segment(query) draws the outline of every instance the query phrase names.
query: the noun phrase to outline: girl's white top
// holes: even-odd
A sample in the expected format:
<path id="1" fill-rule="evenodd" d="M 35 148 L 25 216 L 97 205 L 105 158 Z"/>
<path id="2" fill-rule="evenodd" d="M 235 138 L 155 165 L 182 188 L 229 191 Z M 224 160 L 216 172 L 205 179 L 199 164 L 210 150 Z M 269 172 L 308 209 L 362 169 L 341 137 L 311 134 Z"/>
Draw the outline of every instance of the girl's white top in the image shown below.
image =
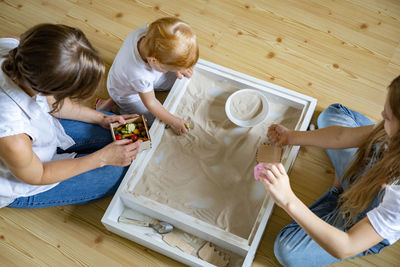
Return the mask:
<path id="1" fill-rule="evenodd" d="M 67 135 L 58 120 L 49 114 L 50 108 L 45 96 L 38 94 L 32 98 L 15 84 L 0 68 L 0 138 L 21 134 L 25 134 L 29 136 L 32 142 L 32 149 L 42 162 L 47 162 L 52 160 L 73 158 L 76 154 L 74 153 L 56 154 L 57 147 L 65 149 L 75 144 L 72 138 Z M 30 185 L 21 181 L 12 174 L 8 169 L 4 161 L 0 158 L 0 207 L 4 207 L 13 202 L 16 198 L 34 195 L 49 190 L 58 184 L 42 185 Z M 0 66 L 2 65 L 8 52 L 18 46 L 19 41 L 12 38 L 0 38 Z"/>
<path id="2" fill-rule="evenodd" d="M 388 185 L 385 190 L 385 194 L 381 203 L 375 208 L 366 214 L 375 230 L 381 237 L 388 240 L 391 245 L 400 239 L 400 185 Z"/>

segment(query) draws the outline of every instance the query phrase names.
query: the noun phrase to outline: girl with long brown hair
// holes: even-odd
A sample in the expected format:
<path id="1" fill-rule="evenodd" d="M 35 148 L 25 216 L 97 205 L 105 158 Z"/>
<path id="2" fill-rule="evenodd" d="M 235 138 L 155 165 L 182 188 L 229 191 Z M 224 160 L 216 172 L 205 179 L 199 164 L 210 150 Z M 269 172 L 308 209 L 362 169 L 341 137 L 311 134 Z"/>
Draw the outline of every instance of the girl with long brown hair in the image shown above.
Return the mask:
<path id="1" fill-rule="evenodd" d="M 273 125 L 269 128 L 268 137 L 271 143 L 282 145 L 310 145 L 325 148 L 335 168 L 336 176 L 334 185 L 318 200 L 308 208 L 303 204 L 291 190 L 288 176 L 281 163 L 263 163 L 263 170 L 259 177 L 277 204 L 285 210 L 295 221 L 283 228 L 277 236 L 274 249 L 277 259 L 285 266 L 324 266 L 347 258 L 378 253 L 385 247 L 394 243 L 400 238 L 400 75 L 390 85 L 382 114 L 383 120 L 375 125 L 367 118 L 361 114 L 338 104 L 331 105 L 318 118 L 319 129 L 314 131 L 291 131 L 280 125 Z"/>
<path id="2" fill-rule="evenodd" d="M 0 38 L 0 208 L 6 206 L 16 208 L 38 208 L 71 204 L 85 203 L 101 198 L 115 191 L 124 175 L 128 166 L 136 156 L 139 144 L 120 140 L 113 142 L 108 123 L 118 121 L 122 123 L 135 115 L 118 116 L 99 112 L 80 105 L 76 100 L 82 100 L 92 95 L 104 78 L 105 65 L 97 52 L 91 45 L 81 30 L 64 25 L 42 24 L 33 27 L 20 36 L 20 41 L 12 38 Z"/>

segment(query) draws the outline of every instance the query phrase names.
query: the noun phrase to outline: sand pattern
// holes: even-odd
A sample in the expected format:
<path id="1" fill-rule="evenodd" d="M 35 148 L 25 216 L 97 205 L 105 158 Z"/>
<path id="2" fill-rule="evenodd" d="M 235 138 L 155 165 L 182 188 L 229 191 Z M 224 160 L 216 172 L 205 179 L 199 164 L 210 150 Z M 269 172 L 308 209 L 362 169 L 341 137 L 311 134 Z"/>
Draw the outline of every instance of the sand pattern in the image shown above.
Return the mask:
<path id="1" fill-rule="evenodd" d="M 242 121 L 250 120 L 254 118 L 260 114 L 263 108 L 263 103 L 262 105 L 261 97 L 256 93 L 241 92 L 234 96 L 231 101 L 230 106 L 230 110 L 233 117 L 239 120 L 244 120 Z"/>
<path id="2" fill-rule="evenodd" d="M 149 198 L 190 215 L 198 219 L 216 226 L 231 233 L 247 239 L 254 224 L 266 193 L 262 184 L 253 178 L 253 168 L 256 164 L 256 152 L 259 145 L 267 141 L 266 135 L 268 127 L 273 123 L 281 123 L 289 128 L 294 128 L 301 114 L 301 110 L 281 104 L 278 99 L 269 99 L 270 112 L 266 121 L 258 126 L 250 128 L 242 128 L 235 125 L 228 119 L 225 113 L 225 103 L 230 94 L 240 89 L 246 88 L 245 85 L 199 69 L 193 76 L 175 114 L 186 119 L 190 119 L 193 127 L 186 136 L 176 136 L 170 129 L 166 130 L 159 145 L 147 166 L 141 179 L 135 187 L 132 193 Z"/>

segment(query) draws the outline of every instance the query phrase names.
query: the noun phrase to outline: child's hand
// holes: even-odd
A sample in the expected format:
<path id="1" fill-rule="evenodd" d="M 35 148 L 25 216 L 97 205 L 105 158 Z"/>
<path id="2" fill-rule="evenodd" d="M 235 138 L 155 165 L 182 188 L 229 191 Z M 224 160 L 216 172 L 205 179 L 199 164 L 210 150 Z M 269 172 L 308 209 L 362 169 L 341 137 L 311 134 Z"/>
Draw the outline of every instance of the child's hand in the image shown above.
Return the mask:
<path id="1" fill-rule="evenodd" d="M 117 123 L 125 124 L 126 122 L 125 120 L 138 117 L 138 115 L 136 114 L 131 114 L 127 115 L 103 115 L 103 118 L 98 124 L 104 128 L 110 129 L 110 123 L 119 122 Z"/>
<path id="2" fill-rule="evenodd" d="M 270 194 L 274 200 L 276 204 L 280 206 L 280 207 L 284 207 L 288 205 L 288 203 L 295 199 L 295 196 L 290 186 L 289 178 L 282 164 L 280 163 L 263 163 L 264 169 L 260 171 L 259 178 L 264 185 L 266 189 Z"/>
<path id="3" fill-rule="evenodd" d="M 182 79 L 183 77 L 184 76 L 188 78 L 192 78 L 191 77 L 194 71 L 193 68 L 191 68 L 181 71 L 177 71 L 176 74 L 177 78 Z"/>
<path id="4" fill-rule="evenodd" d="M 289 143 L 289 138 L 290 130 L 283 126 L 278 124 L 274 124 L 269 127 L 267 135 L 269 142 L 273 144 L 284 145 L 288 145 Z"/>
<path id="5" fill-rule="evenodd" d="M 186 134 L 188 130 L 186 126 L 188 122 L 180 118 L 176 117 L 175 118 L 174 122 L 170 125 L 173 131 L 178 135 L 184 135 Z"/>

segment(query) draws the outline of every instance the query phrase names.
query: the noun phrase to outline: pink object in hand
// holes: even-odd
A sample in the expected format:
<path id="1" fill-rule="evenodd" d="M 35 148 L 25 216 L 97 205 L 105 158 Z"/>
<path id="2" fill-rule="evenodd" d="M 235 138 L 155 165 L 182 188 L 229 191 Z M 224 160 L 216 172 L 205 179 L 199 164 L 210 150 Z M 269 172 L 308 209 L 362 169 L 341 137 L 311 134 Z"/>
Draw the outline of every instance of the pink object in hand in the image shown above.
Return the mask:
<path id="1" fill-rule="evenodd" d="M 260 163 L 258 164 L 254 167 L 254 176 L 255 180 L 259 180 L 259 178 L 261 175 L 264 176 L 266 176 L 260 172 L 266 169 L 265 168 L 262 163 Z"/>

